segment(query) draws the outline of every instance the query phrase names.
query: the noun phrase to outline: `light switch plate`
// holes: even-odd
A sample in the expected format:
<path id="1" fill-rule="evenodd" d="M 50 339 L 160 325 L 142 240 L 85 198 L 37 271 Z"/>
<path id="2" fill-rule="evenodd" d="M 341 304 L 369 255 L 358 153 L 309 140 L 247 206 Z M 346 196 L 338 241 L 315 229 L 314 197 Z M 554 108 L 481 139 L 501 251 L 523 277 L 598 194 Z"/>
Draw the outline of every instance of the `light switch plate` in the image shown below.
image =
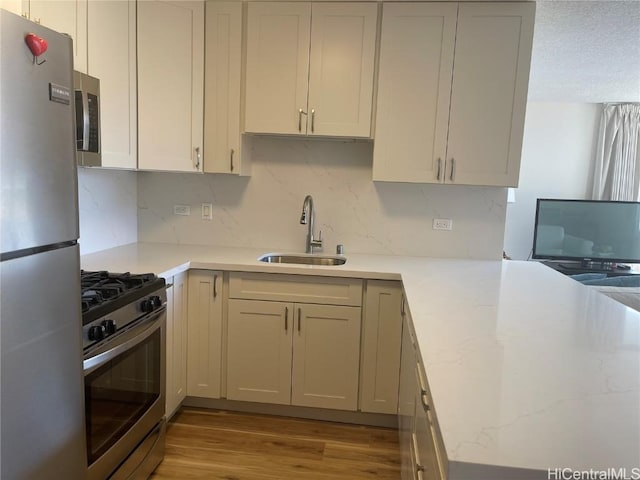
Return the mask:
<path id="1" fill-rule="evenodd" d="M 204 220 L 212 220 L 213 218 L 213 208 L 211 203 L 203 203 L 201 209 L 202 209 L 201 213 L 203 221 Z"/>

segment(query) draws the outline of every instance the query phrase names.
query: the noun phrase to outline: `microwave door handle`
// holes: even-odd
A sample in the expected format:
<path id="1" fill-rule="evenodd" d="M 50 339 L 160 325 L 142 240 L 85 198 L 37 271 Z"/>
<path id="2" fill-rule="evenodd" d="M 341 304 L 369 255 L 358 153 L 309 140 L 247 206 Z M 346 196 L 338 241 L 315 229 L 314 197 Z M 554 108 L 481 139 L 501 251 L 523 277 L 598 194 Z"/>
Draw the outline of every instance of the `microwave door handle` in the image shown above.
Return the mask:
<path id="1" fill-rule="evenodd" d="M 85 90 L 81 92 L 82 100 L 82 118 L 83 122 L 82 137 L 82 151 L 89 151 L 89 140 L 90 124 L 89 107 L 88 94 Z"/>
<path id="2" fill-rule="evenodd" d="M 95 355 L 88 358 L 83 361 L 83 368 L 85 376 L 91 373 L 106 363 L 112 360 L 121 354 L 143 342 L 158 330 L 162 326 L 162 322 L 156 322 L 157 318 L 166 313 L 166 309 L 163 309 L 143 322 L 143 324 L 126 333 L 136 332 L 134 336 L 106 351 Z"/>

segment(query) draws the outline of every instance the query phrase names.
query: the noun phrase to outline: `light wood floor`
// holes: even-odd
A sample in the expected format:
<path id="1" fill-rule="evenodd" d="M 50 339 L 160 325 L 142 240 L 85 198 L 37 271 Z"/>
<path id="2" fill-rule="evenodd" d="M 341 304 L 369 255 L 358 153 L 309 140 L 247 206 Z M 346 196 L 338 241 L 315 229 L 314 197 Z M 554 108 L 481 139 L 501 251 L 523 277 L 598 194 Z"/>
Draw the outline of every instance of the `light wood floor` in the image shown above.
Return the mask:
<path id="1" fill-rule="evenodd" d="M 400 459 L 397 430 L 391 429 L 251 414 L 192 408 L 183 408 L 168 425 L 165 457 L 150 480 L 190 480 L 194 479 L 209 480 L 333 480 L 400 479 Z"/>

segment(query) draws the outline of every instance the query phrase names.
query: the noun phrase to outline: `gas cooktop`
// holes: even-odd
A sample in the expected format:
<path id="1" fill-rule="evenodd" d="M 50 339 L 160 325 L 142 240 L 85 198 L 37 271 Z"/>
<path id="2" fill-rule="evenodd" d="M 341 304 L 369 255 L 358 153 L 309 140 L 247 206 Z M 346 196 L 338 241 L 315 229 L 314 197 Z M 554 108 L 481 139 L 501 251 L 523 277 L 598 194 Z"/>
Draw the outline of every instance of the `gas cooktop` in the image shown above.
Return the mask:
<path id="1" fill-rule="evenodd" d="M 89 323 L 120 308 L 132 303 L 165 286 L 165 280 L 152 273 L 139 274 L 123 273 L 115 273 L 104 271 L 81 271 L 81 293 L 83 324 Z"/>

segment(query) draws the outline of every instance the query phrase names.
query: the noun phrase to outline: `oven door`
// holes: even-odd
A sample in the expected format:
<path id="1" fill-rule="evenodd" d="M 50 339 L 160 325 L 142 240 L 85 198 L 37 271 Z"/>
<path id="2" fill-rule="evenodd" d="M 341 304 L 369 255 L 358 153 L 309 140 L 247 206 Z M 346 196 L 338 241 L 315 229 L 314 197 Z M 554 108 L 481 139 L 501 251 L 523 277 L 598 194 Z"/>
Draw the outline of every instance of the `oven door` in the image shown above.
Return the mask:
<path id="1" fill-rule="evenodd" d="M 162 307 L 141 319 L 133 326 L 118 334 L 85 355 L 84 362 L 87 451 L 88 461 L 88 479 L 106 479 L 134 451 L 136 447 L 158 424 L 164 416 L 165 394 L 165 338 L 166 308 Z"/>

